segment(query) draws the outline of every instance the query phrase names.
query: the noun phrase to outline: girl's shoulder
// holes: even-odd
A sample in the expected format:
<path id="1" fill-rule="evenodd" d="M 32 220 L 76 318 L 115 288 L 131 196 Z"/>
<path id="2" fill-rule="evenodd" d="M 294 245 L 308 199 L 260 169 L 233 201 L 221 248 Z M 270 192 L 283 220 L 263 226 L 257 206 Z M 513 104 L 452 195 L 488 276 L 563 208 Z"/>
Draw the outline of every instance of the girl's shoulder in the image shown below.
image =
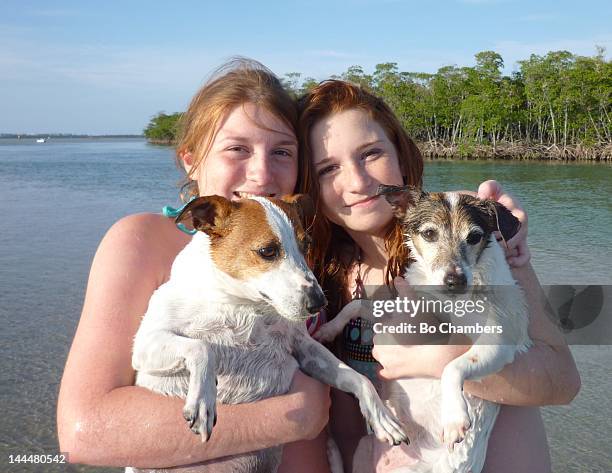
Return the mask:
<path id="1" fill-rule="evenodd" d="M 152 265 L 165 272 L 181 249 L 189 242 L 191 237 L 177 229 L 174 220 L 159 214 L 147 213 L 140 213 L 124 217 L 111 226 L 102 240 L 98 251 L 107 254 L 112 254 L 116 258 L 133 261 L 134 256 L 150 267 Z"/>
<path id="2" fill-rule="evenodd" d="M 169 240 L 175 240 L 180 238 L 179 232 L 176 227 L 172 219 L 162 216 L 164 215 L 149 213 L 140 213 L 123 217 L 112 225 L 105 235 L 105 239 L 111 238 L 118 243 L 127 244 L 131 246 L 148 245 L 154 245 Z"/>
<path id="3" fill-rule="evenodd" d="M 111 228 L 111 230 L 140 230 L 144 231 L 149 230 L 160 230 L 176 228 L 173 220 L 160 214 L 152 213 L 139 213 L 125 216 L 116 222 Z"/>
<path id="4" fill-rule="evenodd" d="M 164 216 L 160 214 L 148 213 L 140 213 L 126 216 L 117 221 L 108 231 L 106 235 L 132 236 L 131 240 L 135 243 L 141 242 L 148 243 L 153 243 L 157 241 L 164 241 L 166 244 L 169 240 L 185 244 L 189 241 L 190 236 L 180 231 L 176 226 L 173 219 Z"/>

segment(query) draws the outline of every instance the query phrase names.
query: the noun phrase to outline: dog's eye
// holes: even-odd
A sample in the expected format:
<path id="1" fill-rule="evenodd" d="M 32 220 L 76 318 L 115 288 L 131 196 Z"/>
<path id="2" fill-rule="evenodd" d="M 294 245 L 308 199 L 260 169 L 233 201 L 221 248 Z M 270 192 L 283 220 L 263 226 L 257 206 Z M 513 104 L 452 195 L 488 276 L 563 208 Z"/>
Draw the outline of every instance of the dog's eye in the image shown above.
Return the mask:
<path id="1" fill-rule="evenodd" d="M 278 247 L 274 245 L 270 245 L 270 246 L 263 247 L 258 249 L 257 252 L 259 256 L 266 260 L 272 260 L 278 257 L 279 255 L 279 251 Z"/>
<path id="2" fill-rule="evenodd" d="M 470 245 L 474 245 L 478 243 L 482 240 L 483 234 L 479 232 L 471 232 L 468 236 L 466 240 L 466 242 Z"/>
<path id="3" fill-rule="evenodd" d="M 427 229 L 421 233 L 422 238 L 426 241 L 431 242 L 436 242 L 438 238 L 438 234 L 435 230 L 431 229 Z"/>

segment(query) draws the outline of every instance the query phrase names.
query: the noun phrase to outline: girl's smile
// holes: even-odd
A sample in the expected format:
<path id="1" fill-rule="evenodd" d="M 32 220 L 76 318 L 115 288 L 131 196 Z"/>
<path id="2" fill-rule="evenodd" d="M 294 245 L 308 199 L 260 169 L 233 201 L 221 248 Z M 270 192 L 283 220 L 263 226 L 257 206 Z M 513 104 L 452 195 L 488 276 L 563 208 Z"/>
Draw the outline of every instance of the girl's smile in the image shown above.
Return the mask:
<path id="1" fill-rule="evenodd" d="M 358 200 L 351 204 L 347 205 L 347 207 L 354 208 L 367 208 L 376 203 L 376 200 L 382 196 L 377 195 L 369 197 L 366 197 L 360 200 Z"/>

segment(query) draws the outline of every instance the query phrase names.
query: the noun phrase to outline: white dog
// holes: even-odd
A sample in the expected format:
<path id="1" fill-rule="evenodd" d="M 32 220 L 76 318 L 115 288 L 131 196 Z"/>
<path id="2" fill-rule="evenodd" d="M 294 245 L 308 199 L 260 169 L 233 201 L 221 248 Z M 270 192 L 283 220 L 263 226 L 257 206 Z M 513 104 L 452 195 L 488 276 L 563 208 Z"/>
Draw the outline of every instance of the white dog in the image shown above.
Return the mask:
<path id="1" fill-rule="evenodd" d="M 302 255 L 307 239 L 299 219 L 300 212 L 312 205 L 304 195 L 282 200 L 259 197 L 233 202 L 217 196 L 199 198 L 188 204 L 177 218 L 177 223 L 187 224 L 199 231 L 174 260 L 169 281 L 155 290 L 135 339 L 132 363 L 137 373 L 136 384 L 162 394 L 186 398 L 183 414 L 191 430 L 208 441 L 216 420 L 216 402 L 231 404 L 250 402 L 288 392 L 295 371 L 298 367 L 314 378 L 353 394 L 359 399 L 362 412 L 378 438 L 396 445 L 407 438 L 398 423 L 383 404 L 369 380 L 340 362 L 324 347 L 309 337 L 304 322 L 326 304 L 326 299 Z M 261 451 L 229 457 L 205 466 L 204 471 L 227 472 L 275 472 L 280 461 L 282 445 Z"/>
<path id="2" fill-rule="evenodd" d="M 505 239 L 512 238 L 521 224 L 504 206 L 492 201 L 481 201 L 473 197 L 456 193 L 425 193 L 413 187 L 380 186 L 378 193 L 385 196 L 401 224 L 412 261 L 403 276 L 412 286 L 434 286 L 447 288 L 451 301 L 474 299 L 474 289 L 485 289 L 487 310 L 479 320 L 482 324 L 480 334 L 487 333 L 478 341 L 479 334 L 471 333 L 465 320 L 453 314 L 444 319 L 446 326 L 466 335 L 474 342 L 471 348 L 446 366 L 440 379 L 403 379 L 385 382 L 383 388 L 390 406 L 402 421 L 410 440 L 410 446 L 390 451 L 370 437 L 363 438 L 353 461 L 355 472 L 393 472 L 479 473 L 484 465 L 488 440 L 500 406 L 462 392 L 464 380 L 476 380 L 497 372 L 513 361 L 516 354 L 527 350 L 531 343 L 528 334 L 528 315 L 524 295 L 513 278 L 503 252 L 493 233 L 499 230 Z M 356 300 L 348 304 L 331 322 L 322 326 L 314 336 L 321 341 L 332 340 L 350 319 L 359 316 L 373 321 L 372 303 Z M 420 360 L 405 360 L 416 363 Z"/>

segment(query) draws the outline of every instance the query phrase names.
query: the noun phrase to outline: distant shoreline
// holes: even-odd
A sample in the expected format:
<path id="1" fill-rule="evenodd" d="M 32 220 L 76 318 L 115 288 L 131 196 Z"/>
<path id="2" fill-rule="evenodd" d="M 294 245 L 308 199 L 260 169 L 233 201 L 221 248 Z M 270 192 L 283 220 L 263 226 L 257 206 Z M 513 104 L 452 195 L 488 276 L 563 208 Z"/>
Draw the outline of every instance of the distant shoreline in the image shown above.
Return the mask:
<path id="1" fill-rule="evenodd" d="M 0 139 L 20 139 L 24 140 L 45 138 L 54 139 L 77 138 L 91 139 L 92 138 L 140 138 L 145 139 L 144 135 L 126 134 L 112 135 L 108 134 L 100 135 L 78 134 L 48 134 L 44 133 L 32 134 L 18 134 L 0 133 Z"/>
<path id="2" fill-rule="evenodd" d="M 538 143 L 526 143 L 517 141 L 512 143 L 506 142 L 499 142 L 494 146 L 490 144 L 461 143 L 433 141 L 416 142 L 424 158 L 430 160 L 487 160 L 510 161 L 539 161 L 574 162 L 595 162 L 612 163 L 612 144 L 595 144 L 591 146 L 585 146 L 580 144 L 566 145 L 550 145 Z M 46 140 L 73 139 L 91 140 L 100 139 L 142 139 L 153 145 L 171 147 L 175 145 L 174 141 L 169 139 L 148 139 L 143 135 L 94 135 L 60 134 L 29 134 L 25 135 L 9 134 L 0 134 L 0 140 L 34 141 L 42 138 Z"/>
<path id="3" fill-rule="evenodd" d="M 536 143 L 525 143 L 517 142 L 511 143 L 505 142 L 499 143 L 495 146 L 484 144 L 458 144 L 433 141 L 429 142 L 416 142 L 424 158 L 432 160 L 439 159 L 459 160 L 486 159 L 516 161 L 556 161 L 603 162 L 612 163 L 612 145 L 594 145 L 590 147 L 579 145 L 548 145 Z M 147 139 L 150 144 L 165 146 L 171 146 L 175 144 L 173 140 Z"/>
<path id="4" fill-rule="evenodd" d="M 590 146 L 578 144 L 564 145 L 516 142 L 512 143 L 506 142 L 499 143 L 495 146 L 488 144 L 475 144 L 469 143 L 455 144 L 438 141 L 416 143 L 425 158 L 434 159 L 489 159 L 515 161 L 565 161 L 588 162 L 601 162 L 612 163 L 612 144 L 597 144 Z"/>

